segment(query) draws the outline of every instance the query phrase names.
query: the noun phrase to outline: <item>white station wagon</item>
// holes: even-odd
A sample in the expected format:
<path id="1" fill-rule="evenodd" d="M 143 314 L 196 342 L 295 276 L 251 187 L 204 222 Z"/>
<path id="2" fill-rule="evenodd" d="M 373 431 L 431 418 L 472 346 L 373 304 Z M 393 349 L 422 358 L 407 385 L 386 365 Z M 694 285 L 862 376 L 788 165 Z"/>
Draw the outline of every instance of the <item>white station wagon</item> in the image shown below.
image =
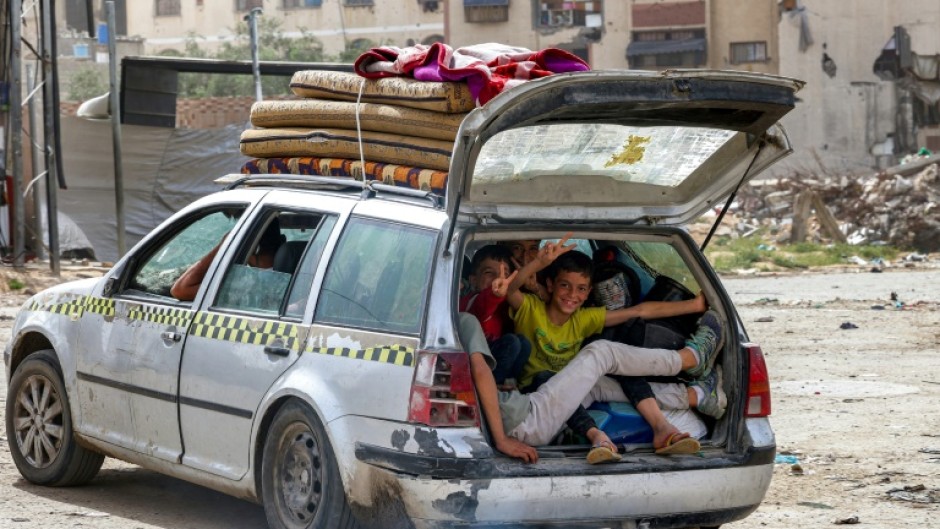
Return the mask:
<path id="1" fill-rule="evenodd" d="M 516 87 L 470 113 L 462 124 L 454 149 L 446 196 L 380 184 L 319 177 L 264 175 L 231 177 L 229 188 L 188 205 L 147 236 L 103 277 L 63 284 L 33 296 L 20 310 L 3 358 L 9 378 L 6 417 L 8 444 L 20 473 L 30 482 L 51 486 L 79 485 L 93 480 L 106 455 L 263 504 L 271 528 L 615 527 L 620 528 L 715 527 L 747 516 L 761 503 L 771 480 L 775 451 L 768 378 L 760 347 L 752 343 L 718 277 L 682 226 L 732 196 L 742 184 L 791 151 L 779 119 L 793 107 L 799 81 L 749 73 L 696 71 L 600 72 L 555 75 Z M 649 443 L 626 444 L 622 462 L 591 467 L 584 459 L 590 447 L 566 435 L 539 449 L 539 462 L 528 464 L 495 451 L 473 389 L 467 355 L 454 329 L 465 261 L 480 246 L 497 241 L 558 238 L 570 231 L 585 252 L 613 246 L 638 273 L 640 298 L 662 277 L 690 292 L 702 292 L 730 331 L 719 358 L 729 405 L 721 420 L 709 420 L 700 455 L 659 456 Z M 192 301 L 180 301 L 169 293 L 179 274 L 217 247 Z M 249 266 L 267 245 L 274 251 L 272 268 Z"/>

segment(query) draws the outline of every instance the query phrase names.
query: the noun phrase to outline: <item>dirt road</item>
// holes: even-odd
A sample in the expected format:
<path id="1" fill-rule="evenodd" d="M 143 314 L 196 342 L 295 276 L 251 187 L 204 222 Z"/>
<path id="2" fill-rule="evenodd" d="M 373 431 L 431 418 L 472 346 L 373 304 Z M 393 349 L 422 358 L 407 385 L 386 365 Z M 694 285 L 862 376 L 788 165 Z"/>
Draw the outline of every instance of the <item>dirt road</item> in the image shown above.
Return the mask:
<path id="1" fill-rule="evenodd" d="M 830 526 L 835 521 L 857 518 L 867 528 L 920 528 L 940 526 L 940 362 L 940 268 L 909 271 L 813 274 L 770 277 L 729 278 L 724 281 L 753 339 L 763 345 L 772 379 L 774 425 L 780 452 L 798 462 L 797 468 L 786 462 L 777 465 L 769 496 L 755 515 L 728 527 L 735 529 L 774 529 Z M 148 529 L 157 528 L 244 529 L 265 527 L 261 507 L 109 459 L 90 486 L 68 489 L 44 489 L 21 480 L 11 460 L 5 435 L 0 434 L 0 528 L 63 528 Z M 26 296 L 6 293 L 0 295 L 0 348 L 9 338 L 12 317 Z M 0 400 L 6 395 L 4 372 L 0 386 Z"/>

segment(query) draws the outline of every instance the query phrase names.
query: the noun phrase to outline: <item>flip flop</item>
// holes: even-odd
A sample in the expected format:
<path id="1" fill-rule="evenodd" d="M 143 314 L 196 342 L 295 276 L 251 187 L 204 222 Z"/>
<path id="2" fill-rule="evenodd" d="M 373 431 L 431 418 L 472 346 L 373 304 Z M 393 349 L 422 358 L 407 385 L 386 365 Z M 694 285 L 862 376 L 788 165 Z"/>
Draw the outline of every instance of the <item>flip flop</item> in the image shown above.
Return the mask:
<path id="1" fill-rule="evenodd" d="M 656 449 L 655 453 L 659 455 L 686 455 L 698 453 L 701 449 L 700 443 L 695 439 L 691 437 L 685 437 L 677 440 L 676 437 L 684 434 L 677 432 L 670 435 L 666 443 L 663 447 Z"/>
<path id="2" fill-rule="evenodd" d="M 586 458 L 588 463 L 593 465 L 597 464 L 615 462 L 621 460 L 621 455 L 615 452 L 607 446 L 601 445 L 596 445 L 590 450 Z"/>

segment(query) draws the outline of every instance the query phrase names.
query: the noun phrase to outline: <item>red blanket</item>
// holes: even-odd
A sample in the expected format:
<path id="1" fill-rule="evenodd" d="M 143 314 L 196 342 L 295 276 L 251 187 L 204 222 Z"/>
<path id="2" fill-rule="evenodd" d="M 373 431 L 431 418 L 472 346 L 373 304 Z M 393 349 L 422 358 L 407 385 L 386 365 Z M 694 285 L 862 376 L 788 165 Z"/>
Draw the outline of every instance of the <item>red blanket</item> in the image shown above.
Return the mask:
<path id="1" fill-rule="evenodd" d="M 420 45 L 404 48 L 388 46 L 373 48 L 361 55 L 355 62 L 355 71 L 365 78 L 377 78 L 393 76 L 410 76 L 421 81 L 466 81 L 472 93 L 480 105 L 484 104 L 502 91 L 525 81 L 558 73 L 585 71 L 591 69 L 581 58 L 561 49 L 549 48 L 536 52 L 523 48 L 491 43 L 462 47 L 454 50 L 446 44 L 436 43 L 430 46 Z"/>

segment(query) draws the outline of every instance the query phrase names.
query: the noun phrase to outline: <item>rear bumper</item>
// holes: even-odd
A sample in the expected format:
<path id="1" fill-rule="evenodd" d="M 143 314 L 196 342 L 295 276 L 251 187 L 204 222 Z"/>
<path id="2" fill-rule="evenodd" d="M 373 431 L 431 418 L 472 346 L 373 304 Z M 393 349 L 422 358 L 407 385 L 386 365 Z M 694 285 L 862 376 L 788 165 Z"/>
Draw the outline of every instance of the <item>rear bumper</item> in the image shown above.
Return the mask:
<path id="1" fill-rule="evenodd" d="M 715 450 L 704 457 L 661 457 L 650 455 L 629 456 L 619 465 L 589 466 L 580 458 L 542 458 L 538 464 L 526 464 L 502 457 L 484 458 L 454 458 L 409 454 L 359 443 L 356 447 L 356 467 L 383 482 L 394 482 L 401 508 L 418 528 L 436 529 L 448 527 L 555 527 L 671 528 L 718 525 L 746 517 L 761 503 L 772 477 L 775 447 L 764 446 L 733 457 Z"/>
<path id="2" fill-rule="evenodd" d="M 657 529 L 703 527 L 717 527 L 721 525 L 745 518 L 759 506 L 757 505 L 747 507 L 690 514 L 681 514 L 633 519 L 592 520 L 584 522 L 569 521 L 516 523 L 490 523 L 484 525 L 488 529 L 596 529 L 600 528 L 619 529 Z M 423 520 L 418 520 L 415 525 L 416 529 L 458 529 L 476 527 L 480 524 L 466 524 L 458 522 L 439 522 Z"/>
<path id="3" fill-rule="evenodd" d="M 537 477 L 549 475 L 556 478 L 565 477 L 589 477 L 597 475 L 647 474 L 655 472 L 686 472 L 696 470 L 719 470 L 755 466 L 768 466 L 772 469 L 775 453 L 775 446 L 753 448 L 740 455 L 714 455 L 704 458 L 696 457 L 666 458 L 649 455 L 629 456 L 628 462 L 616 465 L 588 466 L 580 459 L 575 459 L 577 464 L 555 463 L 553 460 L 564 456 L 553 457 L 551 452 L 540 452 L 541 462 L 533 465 L 502 457 L 480 459 L 468 458 L 436 457 L 402 452 L 397 450 L 357 443 L 355 454 L 358 461 L 400 474 L 438 479 L 486 480 Z"/>

